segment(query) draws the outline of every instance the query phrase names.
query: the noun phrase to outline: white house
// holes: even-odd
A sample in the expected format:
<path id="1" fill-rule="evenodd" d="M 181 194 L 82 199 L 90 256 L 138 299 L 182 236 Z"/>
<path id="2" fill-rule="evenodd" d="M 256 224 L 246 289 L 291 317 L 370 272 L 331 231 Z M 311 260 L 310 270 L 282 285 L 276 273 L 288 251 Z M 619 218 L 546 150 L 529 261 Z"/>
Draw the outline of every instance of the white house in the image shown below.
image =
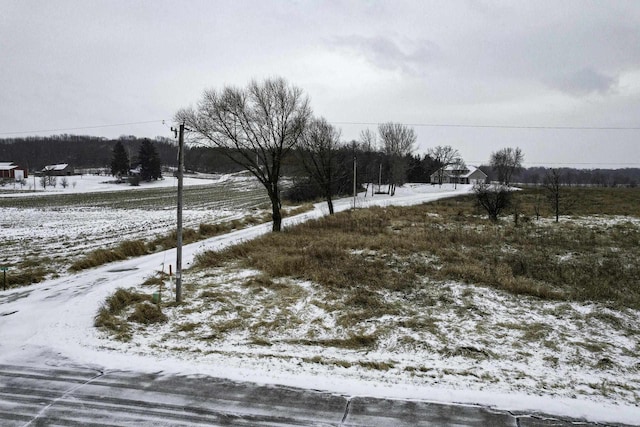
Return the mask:
<path id="1" fill-rule="evenodd" d="M 60 164 L 48 165 L 42 169 L 41 173 L 45 175 L 54 176 L 60 176 L 73 175 L 74 171 L 72 167 L 65 163 Z"/>
<path id="2" fill-rule="evenodd" d="M 442 173 L 442 183 L 448 183 L 471 184 L 484 183 L 488 176 L 481 170 L 475 166 L 465 165 L 461 167 L 456 167 L 456 165 L 450 165 L 433 173 L 430 178 L 431 183 L 440 183 L 439 180 L 440 173 Z"/>

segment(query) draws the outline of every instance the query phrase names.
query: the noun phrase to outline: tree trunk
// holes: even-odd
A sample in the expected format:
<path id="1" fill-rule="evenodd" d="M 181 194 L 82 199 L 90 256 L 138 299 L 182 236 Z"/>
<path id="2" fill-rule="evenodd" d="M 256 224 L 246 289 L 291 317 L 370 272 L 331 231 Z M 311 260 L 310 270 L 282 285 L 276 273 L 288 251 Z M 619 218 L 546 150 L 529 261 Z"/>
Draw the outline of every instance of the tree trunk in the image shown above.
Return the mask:
<path id="1" fill-rule="evenodd" d="M 271 197 L 272 211 L 272 221 L 273 219 L 272 228 L 272 232 L 277 232 L 281 231 L 282 217 L 280 207 L 280 201 L 276 198 Z"/>
<path id="2" fill-rule="evenodd" d="M 328 204 L 329 214 L 332 215 L 334 214 L 334 208 L 332 200 L 332 199 L 330 196 L 326 198 L 327 204 Z"/>

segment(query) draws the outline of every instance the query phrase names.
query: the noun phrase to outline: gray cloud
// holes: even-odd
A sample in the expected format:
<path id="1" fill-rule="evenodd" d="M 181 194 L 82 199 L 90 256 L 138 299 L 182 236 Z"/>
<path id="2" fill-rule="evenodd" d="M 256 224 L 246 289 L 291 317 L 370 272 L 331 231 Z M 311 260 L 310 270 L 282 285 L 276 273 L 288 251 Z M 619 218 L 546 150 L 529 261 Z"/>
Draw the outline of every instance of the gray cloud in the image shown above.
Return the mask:
<path id="1" fill-rule="evenodd" d="M 609 94 L 615 92 L 618 84 L 618 79 L 613 77 L 608 76 L 591 68 L 584 68 L 574 72 L 557 76 L 549 80 L 547 84 L 553 88 L 574 96 L 584 96 L 596 93 L 602 95 Z"/>
<path id="2" fill-rule="evenodd" d="M 443 56 L 440 49 L 435 43 L 425 40 L 407 41 L 403 47 L 390 38 L 381 36 L 369 37 L 353 35 L 334 38 L 330 44 L 333 46 L 362 56 L 373 65 L 386 70 L 398 70 L 411 75 L 420 75 L 424 73 L 425 69 Z"/>

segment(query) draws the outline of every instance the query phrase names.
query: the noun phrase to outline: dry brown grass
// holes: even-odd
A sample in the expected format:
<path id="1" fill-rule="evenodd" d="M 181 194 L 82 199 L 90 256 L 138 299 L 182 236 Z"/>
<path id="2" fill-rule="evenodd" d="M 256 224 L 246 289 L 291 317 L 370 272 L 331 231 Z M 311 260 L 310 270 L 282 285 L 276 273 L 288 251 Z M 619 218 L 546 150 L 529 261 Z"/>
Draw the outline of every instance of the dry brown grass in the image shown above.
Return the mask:
<path id="1" fill-rule="evenodd" d="M 76 261 L 69 267 L 70 271 L 75 272 L 95 267 L 109 263 L 164 250 L 174 248 L 177 243 L 177 233 L 175 230 L 165 235 L 160 236 L 146 242 L 142 240 L 123 241 L 114 248 L 110 249 L 100 248 L 91 252 L 84 257 Z M 236 219 L 222 223 L 209 224 L 201 223 L 197 230 L 190 228 L 183 228 L 182 238 L 183 244 L 188 244 L 211 237 L 227 233 L 234 230 L 250 226 L 269 221 L 270 219 L 265 216 L 252 215 L 241 219 Z"/>
<path id="2" fill-rule="evenodd" d="M 130 341 L 132 334 L 130 322 L 132 321 L 143 324 L 148 324 L 162 322 L 167 320 L 159 306 L 151 304 L 151 296 L 129 289 L 119 288 L 110 296 L 106 300 L 104 304 L 99 310 L 94 319 L 94 326 L 102 329 L 108 332 L 117 339 L 123 341 Z M 133 306 L 133 311 L 125 320 L 124 313 Z"/>
<path id="3" fill-rule="evenodd" d="M 408 294 L 423 286 L 425 277 L 432 281 L 453 280 L 499 288 L 513 293 L 548 299 L 607 301 L 632 307 L 640 307 L 640 289 L 636 286 L 640 271 L 640 231 L 637 226 L 626 224 L 594 226 L 571 222 L 543 225 L 535 221 L 525 221 L 516 226 L 512 221 L 491 222 L 481 215 L 471 196 L 412 207 L 373 208 L 346 212 L 306 223 L 280 233 L 273 233 L 219 253 L 205 253 L 197 259 L 200 267 L 219 266 L 232 260 L 244 267 L 258 269 L 270 277 L 285 277 L 308 280 L 318 284 L 354 309 L 350 316 L 361 317 L 394 310 L 383 302 L 381 292 Z M 526 190 L 518 194 L 521 209 L 526 209 L 540 190 Z M 617 189 L 608 189 L 613 192 L 609 203 L 614 203 L 618 195 L 631 204 L 627 192 L 617 193 Z M 601 196 L 601 192 L 587 189 L 585 198 Z M 574 207 L 575 212 L 582 213 L 581 204 Z M 635 200 L 635 205 L 640 213 L 640 202 Z M 613 208 L 604 212 L 617 212 Z"/>

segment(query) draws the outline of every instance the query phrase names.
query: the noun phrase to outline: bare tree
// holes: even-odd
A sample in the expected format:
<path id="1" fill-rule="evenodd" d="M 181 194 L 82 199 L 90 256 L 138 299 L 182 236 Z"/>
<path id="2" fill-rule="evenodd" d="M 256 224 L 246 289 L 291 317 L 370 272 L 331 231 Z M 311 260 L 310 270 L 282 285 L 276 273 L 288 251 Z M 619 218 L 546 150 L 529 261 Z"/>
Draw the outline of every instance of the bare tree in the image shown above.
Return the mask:
<path id="1" fill-rule="evenodd" d="M 45 174 L 40 177 L 40 184 L 43 189 L 47 189 L 45 188 L 49 186 L 55 188 L 57 184 L 57 177 L 53 175 L 52 175 L 48 172 L 45 173 Z"/>
<path id="2" fill-rule="evenodd" d="M 394 195 L 396 186 L 403 184 L 406 179 L 407 164 L 406 157 L 412 153 L 417 138 L 414 130 L 400 123 L 395 123 L 390 122 L 383 123 L 378 126 L 379 137 L 385 154 L 389 160 L 390 194 Z"/>
<path id="3" fill-rule="evenodd" d="M 437 174 L 438 184 L 442 185 L 446 168 L 451 165 L 455 164 L 461 161 L 461 156 L 457 150 L 450 146 L 437 146 L 428 150 L 428 154 L 434 161 L 439 166 L 436 172 Z"/>
<path id="4" fill-rule="evenodd" d="M 283 158 L 300 142 L 302 134 L 311 116 L 311 110 L 308 99 L 300 88 L 290 85 L 284 78 L 270 78 L 261 82 L 253 81 L 244 89 L 227 86 L 220 91 L 214 90 L 206 90 L 196 109 L 191 108 L 180 110 L 176 115 L 176 121 L 183 122 L 195 133 L 195 140 L 206 145 L 224 148 L 223 152 L 233 161 L 240 165 L 256 177 L 266 189 L 272 206 L 273 231 L 281 231 L 281 199 L 279 182 Z"/>
<path id="5" fill-rule="evenodd" d="M 359 141 L 361 146 L 364 151 L 371 151 L 375 150 L 377 143 L 376 136 L 374 132 L 367 128 L 360 132 Z"/>
<path id="6" fill-rule="evenodd" d="M 566 192 L 564 182 L 564 178 L 561 172 L 557 169 L 548 169 L 544 178 L 543 186 L 547 191 L 548 198 L 555 216 L 555 221 L 559 223 L 559 217 L 561 213 L 571 208 L 573 202 Z"/>
<path id="7" fill-rule="evenodd" d="M 375 193 L 375 182 L 378 182 L 378 191 L 379 193 L 382 179 L 382 165 L 383 161 L 382 154 L 379 150 L 377 137 L 375 132 L 367 128 L 360 133 L 358 144 L 362 154 L 358 160 L 358 166 L 359 170 L 364 171 L 364 175 L 366 182 L 365 197 L 367 196 L 370 184 L 372 189 L 372 197 Z M 361 160 L 364 156 L 364 162 Z"/>
<path id="8" fill-rule="evenodd" d="M 340 142 L 340 131 L 330 124 L 323 118 L 318 118 L 310 121 L 310 122 L 302 136 L 301 143 L 301 155 L 304 168 L 308 173 L 312 181 L 316 183 L 320 189 L 327 203 L 330 215 L 334 215 L 334 208 L 332 198 L 335 192 L 335 187 L 337 175 L 336 154 L 341 145 Z"/>
<path id="9" fill-rule="evenodd" d="M 458 184 L 460 180 L 460 176 L 462 175 L 466 168 L 466 164 L 462 158 L 458 158 L 456 159 L 455 159 L 453 165 L 452 163 L 453 168 L 452 172 L 455 177 L 455 182 L 454 189 L 457 189 L 457 184 Z"/>
<path id="10" fill-rule="evenodd" d="M 512 194 L 508 186 L 500 185 L 494 185 L 483 183 L 479 183 L 474 186 L 477 204 L 486 210 L 491 220 L 496 221 L 501 213 L 510 206 Z"/>
<path id="11" fill-rule="evenodd" d="M 504 185 L 509 185 L 514 174 L 518 173 L 522 168 L 522 164 L 524 157 L 520 148 L 516 148 L 507 147 L 491 154 L 490 165 L 496 174 L 499 182 Z"/>

